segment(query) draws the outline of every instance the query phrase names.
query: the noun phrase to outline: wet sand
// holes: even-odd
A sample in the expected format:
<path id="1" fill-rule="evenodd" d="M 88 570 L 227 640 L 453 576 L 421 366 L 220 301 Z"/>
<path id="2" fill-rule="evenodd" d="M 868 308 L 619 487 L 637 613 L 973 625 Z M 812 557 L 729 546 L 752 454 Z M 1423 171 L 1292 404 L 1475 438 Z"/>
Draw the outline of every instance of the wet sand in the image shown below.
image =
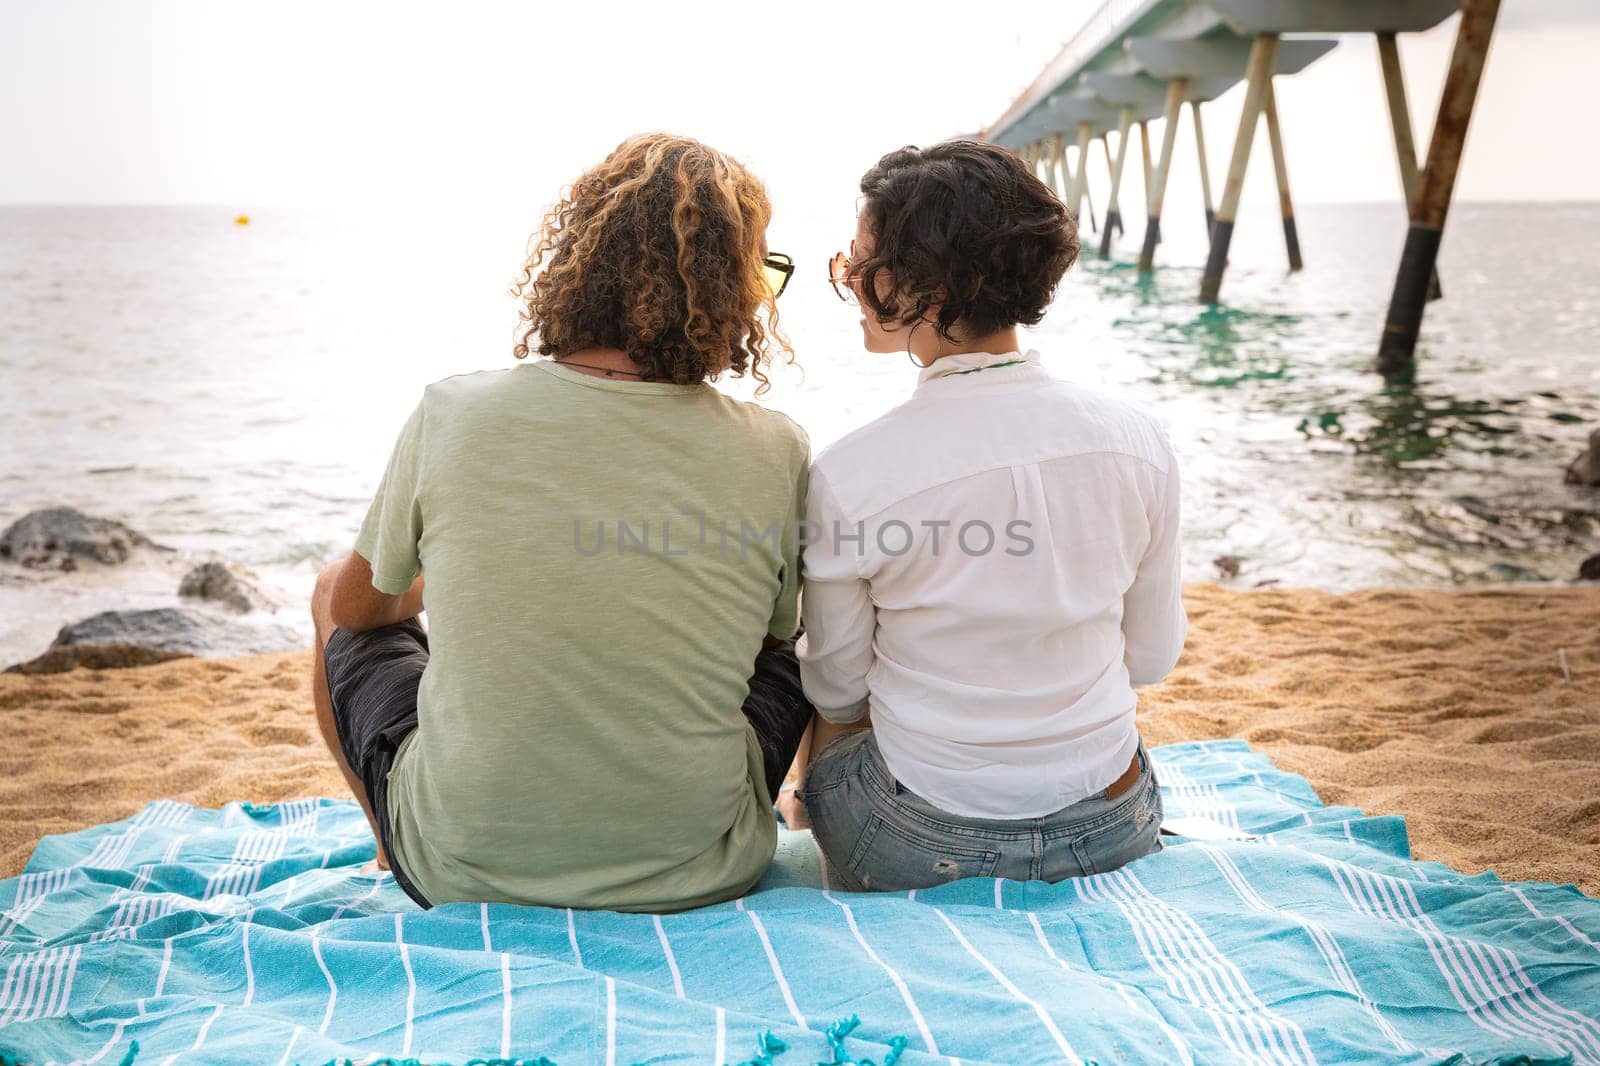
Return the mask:
<path id="1" fill-rule="evenodd" d="M 1341 595 L 1298 589 L 1235 591 L 1204 583 L 1186 588 L 1192 628 L 1184 658 L 1164 683 L 1142 690 L 1141 727 L 1150 744 L 1227 737 L 1245 738 L 1284 769 L 1307 776 L 1325 802 L 1406 816 L 1415 854 L 1472 874 L 1490 868 L 1504 878 L 1571 882 L 1600 897 L 1600 588 L 1526 588 L 1473 591 L 1373 590 Z M 265 803 L 318 795 L 348 798 L 311 714 L 308 651 L 225 660 L 182 660 L 135 668 L 29 677 L 0 674 L 0 726 L 8 740 L 0 757 L 0 879 L 19 874 L 41 836 L 127 818 L 161 796 L 215 808 L 232 799 Z"/>

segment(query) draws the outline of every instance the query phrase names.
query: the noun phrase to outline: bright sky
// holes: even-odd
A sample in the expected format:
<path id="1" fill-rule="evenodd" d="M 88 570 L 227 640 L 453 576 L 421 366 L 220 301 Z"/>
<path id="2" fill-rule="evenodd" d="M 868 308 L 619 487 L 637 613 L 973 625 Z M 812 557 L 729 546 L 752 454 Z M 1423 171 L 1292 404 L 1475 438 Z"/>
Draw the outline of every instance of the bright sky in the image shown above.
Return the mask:
<path id="1" fill-rule="evenodd" d="M 1099 0 L 867 0 L 771 3 L 352 3 L 238 0 L 4 0 L 0 22 L 0 202 L 204 202 L 236 207 L 359 203 L 438 215 L 459 209 L 535 211 L 630 132 L 665 128 L 694 136 L 744 159 L 766 180 L 777 204 L 809 215 L 822 194 L 851 203 L 859 174 L 887 149 L 972 131 L 993 119 L 1095 8 Z M 1460 199 L 1590 199 L 1600 197 L 1600 141 L 1594 137 L 1592 78 L 1600 43 L 1600 5 L 1588 0 L 1506 0 L 1457 191 Z M 1278 87 L 1293 184 L 1301 202 L 1398 199 L 1398 186 L 1371 38 L 1348 38 L 1334 54 Z M 1436 31 L 1402 40 L 1419 138 L 1424 144 L 1454 29 L 1453 19 Z M 1214 180 L 1220 183 L 1242 93 L 1239 88 L 1206 109 Z M 1245 189 L 1247 201 L 1274 197 L 1263 136 Z M 1186 122 L 1173 175 L 1174 190 L 1197 185 Z"/>

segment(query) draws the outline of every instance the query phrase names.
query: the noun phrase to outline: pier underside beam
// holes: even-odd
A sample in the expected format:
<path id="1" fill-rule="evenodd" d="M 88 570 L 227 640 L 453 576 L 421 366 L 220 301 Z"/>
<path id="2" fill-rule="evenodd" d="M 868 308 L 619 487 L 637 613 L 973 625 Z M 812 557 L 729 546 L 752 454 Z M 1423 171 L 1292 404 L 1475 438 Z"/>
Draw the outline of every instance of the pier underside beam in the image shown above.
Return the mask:
<path id="1" fill-rule="evenodd" d="M 1187 91 L 1187 79 L 1179 77 L 1168 82 L 1166 93 L 1163 136 L 1158 168 L 1155 173 L 1144 242 L 1139 261 L 1140 273 L 1152 272 L 1156 245 L 1159 240 L 1160 218 L 1163 208 L 1165 188 L 1170 170 L 1182 105 Z"/>
<path id="2" fill-rule="evenodd" d="M 1215 212 L 1200 109 L 1200 100 L 1190 100 L 1190 106 L 1192 114 L 1204 211 L 1208 236 L 1214 226 Z"/>
<path id="3" fill-rule="evenodd" d="M 1419 178 L 1413 134 L 1396 35 L 1391 32 L 1381 32 L 1376 35 L 1403 195 L 1408 217 L 1416 202 Z M 1428 300 L 1433 301 L 1443 296 L 1436 269 L 1430 278 Z"/>
<path id="4" fill-rule="evenodd" d="M 1378 369 L 1387 377 L 1408 377 L 1413 369 L 1415 347 L 1458 170 L 1460 157 L 1484 68 L 1501 0 L 1464 0 L 1455 43 L 1416 198 L 1411 210 L 1411 224 L 1402 254 L 1377 359 Z"/>
<path id="5" fill-rule="evenodd" d="M 1267 125 L 1279 197 L 1290 272 L 1302 270 L 1303 264 L 1298 238 L 1279 119 L 1273 86 L 1269 79 L 1264 99 L 1264 114 Z"/>
<path id="6" fill-rule="evenodd" d="M 1194 80 L 1222 78 L 1225 85 L 1247 67 L 1253 47 L 1251 38 L 1225 34 L 1195 39 L 1176 39 L 1149 37 L 1130 37 L 1126 43 L 1127 52 L 1150 76 L 1163 80 L 1181 76 Z M 1308 39 L 1302 38 L 1281 41 L 1270 73 L 1288 75 L 1298 73 L 1337 46 L 1337 39 Z"/>
<path id="7" fill-rule="evenodd" d="M 1252 43 L 1247 71 L 1246 93 L 1222 199 L 1213 230 L 1209 254 L 1201 286 L 1200 301 L 1206 303 L 1217 302 L 1241 195 L 1252 144 L 1276 61 L 1279 40 L 1276 34 L 1262 34 Z"/>
<path id="8" fill-rule="evenodd" d="M 1109 257 L 1114 228 L 1120 228 L 1120 183 L 1127 156 L 1133 119 L 1132 107 L 1123 107 L 1119 114 L 1119 143 L 1115 159 L 1110 166 L 1111 181 L 1105 227 L 1102 231 L 1100 247 L 1101 257 Z"/>
<path id="9" fill-rule="evenodd" d="M 1372 32 L 1376 30 L 1419 32 L 1433 27 L 1453 13 L 1459 5 L 1458 0 L 1274 0 L 1208 0 L 1208 5 L 1240 32 L 1257 34 L 1295 32 Z"/>

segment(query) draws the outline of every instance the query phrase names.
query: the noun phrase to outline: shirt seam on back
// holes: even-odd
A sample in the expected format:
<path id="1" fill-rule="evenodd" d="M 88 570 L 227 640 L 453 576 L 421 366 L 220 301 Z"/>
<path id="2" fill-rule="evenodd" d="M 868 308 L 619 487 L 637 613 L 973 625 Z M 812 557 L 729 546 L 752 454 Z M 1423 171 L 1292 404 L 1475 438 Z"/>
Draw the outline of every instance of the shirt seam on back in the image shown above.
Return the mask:
<path id="1" fill-rule="evenodd" d="M 1038 465 L 1054 461 L 1092 455 L 1116 455 L 1142 463 L 1163 476 L 1169 473 L 1171 467 L 1164 468 L 1142 456 L 1117 449 L 1094 449 L 1023 462 L 996 463 L 968 473 L 931 484 L 906 492 L 861 515 L 855 521 L 866 521 L 920 494 L 951 485 L 999 470 Z M 839 504 L 838 495 L 829 488 L 835 504 Z M 839 513 L 849 519 L 842 506 L 837 506 Z"/>

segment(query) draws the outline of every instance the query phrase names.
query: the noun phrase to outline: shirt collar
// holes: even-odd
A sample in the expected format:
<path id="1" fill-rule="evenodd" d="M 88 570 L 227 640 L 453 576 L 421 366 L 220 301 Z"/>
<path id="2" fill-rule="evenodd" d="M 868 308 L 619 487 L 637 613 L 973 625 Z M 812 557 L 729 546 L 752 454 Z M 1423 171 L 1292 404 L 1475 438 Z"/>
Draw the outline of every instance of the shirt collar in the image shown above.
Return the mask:
<path id="1" fill-rule="evenodd" d="M 993 381 L 1031 376 L 1042 370 L 1040 353 L 1035 349 L 1000 354 L 985 352 L 958 353 L 940 358 L 919 372 L 916 393 L 935 388 L 945 388 L 958 382 Z"/>

